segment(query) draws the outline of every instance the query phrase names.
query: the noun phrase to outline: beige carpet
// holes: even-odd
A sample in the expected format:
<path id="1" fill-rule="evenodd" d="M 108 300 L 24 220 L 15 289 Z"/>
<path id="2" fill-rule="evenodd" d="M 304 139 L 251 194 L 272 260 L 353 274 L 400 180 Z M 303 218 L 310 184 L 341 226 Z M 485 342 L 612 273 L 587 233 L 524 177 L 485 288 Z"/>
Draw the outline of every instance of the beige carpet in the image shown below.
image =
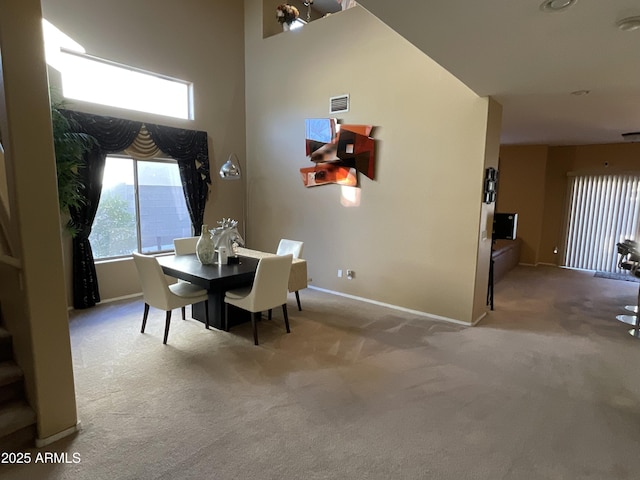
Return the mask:
<path id="1" fill-rule="evenodd" d="M 14 466 L 0 465 L 1 479 L 471 479 L 638 479 L 636 460 L 640 445 L 640 341 L 628 335 L 628 327 L 614 320 L 626 304 L 636 304 L 637 284 L 594 277 L 588 273 L 544 267 L 518 267 L 496 286 L 494 311 L 477 327 L 465 328 L 311 290 L 300 292 L 304 310 L 298 313 L 293 296 L 289 299 L 292 334 L 285 334 L 280 311 L 259 325 L 261 346 L 253 346 L 249 325 L 228 332 L 206 331 L 198 321 L 181 321 L 176 310 L 168 345 L 162 346 L 163 312 L 153 312 L 144 335 L 139 333 L 142 304 L 137 300 L 108 304 L 72 315 L 71 329 L 81 432 L 43 450 L 80 454 L 79 464 Z"/>

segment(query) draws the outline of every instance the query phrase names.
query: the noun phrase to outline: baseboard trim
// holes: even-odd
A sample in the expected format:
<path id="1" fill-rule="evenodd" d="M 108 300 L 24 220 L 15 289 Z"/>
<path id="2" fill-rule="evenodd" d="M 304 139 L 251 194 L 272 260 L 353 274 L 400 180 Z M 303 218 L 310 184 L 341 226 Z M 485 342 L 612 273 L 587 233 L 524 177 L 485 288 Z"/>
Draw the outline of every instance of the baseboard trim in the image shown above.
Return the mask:
<path id="1" fill-rule="evenodd" d="M 143 296 L 142 295 L 142 293 L 136 293 L 134 294 L 133 294 L 102 300 L 96 304 L 101 305 L 118 301 L 130 299 Z M 68 311 L 70 311 L 75 310 L 73 306 L 68 306 Z"/>
<path id="2" fill-rule="evenodd" d="M 35 444 L 37 448 L 41 448 L 49 445 L 61 439 L 71 435 L 81 430 L 81 423 L 82 422 L 78 421 L 75 426 L 71 427 L 51 436 L 44 438 L 36 438 Z"/>
<path id="3" fill-rule="evenodd" d="M 472 323 L 472 326 L 475 326 L 489 314 L 487 313 L 489 312 L 485 311 Z"/>
<path id="4" fill-rule="evenodd" d="M 366 298 L 331 290 L 326 289 L 314 286 L 308 286 L 308 288 L 326 293 L 351 299 L 396 310 L 415 315 L 428 318 L 433 320 L 437 320 L 464 326 L 474 326 L 482 317 L 482 316 L 474 323 L 465 322 L 459 320 L 415 310 Z"/>
<path id="5" fill-rule="evenodd" d="M 138 293 L 107 299 L 99 302 L 98 304 L 103 304 L 110 303 L 122 300 L 125 300 L 142 296 L 142 292 Z"/>

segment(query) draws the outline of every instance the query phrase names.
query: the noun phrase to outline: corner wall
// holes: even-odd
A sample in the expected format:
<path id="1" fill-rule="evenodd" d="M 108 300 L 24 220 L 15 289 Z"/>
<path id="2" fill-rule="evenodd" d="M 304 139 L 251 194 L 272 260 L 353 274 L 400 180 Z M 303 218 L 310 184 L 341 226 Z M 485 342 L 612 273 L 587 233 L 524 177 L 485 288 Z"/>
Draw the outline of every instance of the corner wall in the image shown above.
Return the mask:
<path id="1" fill-rule="evenodd" d="M 6 326 L 13 336 L 16 360 L 25 373 L 27 397 L 37 416 L 38 438 L 43 441 L 76 428 L 77 418 L 67 312 L 66 308 L 57 194 L 57 186 L 47 79 L 41 25 L 40 0 L 23 0 L 19 2 L 0 0 L 0 47 L 2 54 L 1 122 L 11 208 L 12 224 L 17 230 L 18 247 L 14 253 L 21 263 L 21 269 L 1 265 L 0 270 L 0 300 Z"/>
<path id="2" fill-rule="evenodd" d="M 245 166 L 245 112 L 243 7 L 242 2 L 224 2 L 220 0 L 201 0 L 138 2 L 115 0 L 107 2 L 88 2 L 80 0 L 43 0 L 43 14 L 48 20 L 83 46 L 89 54 L 153 72 L 193 82 L 195 120 L 189 121 L 75 101 L 70 103 L 69 108 L 92 113 L 192 129 L 207 131 L 209 136 L 209 152 L 212 183 L 205 212 L 204 223 L 214 226 L 223 216 L 243 220 L 244 179 L 237 182 L 223 182 L 217 173 L 230 154 L 235 152 L 244 170 Z M 136 271 L 131 258 L 111 262 L 97 263 L 96 268 L 102 301 L 141 292 Z M 68 296 L 68 304 L 72 306 L 71 293 L 71 256 L 70 239 L 66 235 L 65 256 Z M 61 91 L 59 73 L 50 68 L 49 73 L 53 88 Z"/>
<path id="3" fill-rule="evenodd" d="M 360 6 L 316 21 L 301 29 L 262 39 L 263 1 L 245 0 L 247 128 L 249 247 L 273 251 L 282 236 L 304 241 L 311 285 L 468 323 L 473 321 L 479 234 L 489 104 Z M 328 117 L 328 97 L 345 93 L 351 94 L 351 111 L 338 116 L 343 123 L 372 124 L 377 145 L 377 173 L 375 181 L 361 176 L 361 206 L 342 207 L 340 186 L 331 185 L 305 189 L 298 169 L 312 165 L 305 156 L 305 118 Z M 337 278 L 337 270 L 350 268 L 356 272 L 356 279 Z"/>

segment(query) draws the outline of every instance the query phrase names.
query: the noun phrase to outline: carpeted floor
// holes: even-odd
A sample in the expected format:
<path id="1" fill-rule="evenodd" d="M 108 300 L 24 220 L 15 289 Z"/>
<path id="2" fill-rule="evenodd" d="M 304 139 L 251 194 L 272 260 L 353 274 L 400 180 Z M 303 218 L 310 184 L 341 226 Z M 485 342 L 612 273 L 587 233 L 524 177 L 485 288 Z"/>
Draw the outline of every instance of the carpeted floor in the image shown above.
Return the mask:
<path id="1" fill-rule="evenodd" d="M 292 333 L 286 336 L 279 314 L 259 325 L 261 346 L 253 346 L 249 325 L 228 332 L 208 331 L 197 321 L 174 320 L 167 345 L 162 345 L 163 312 L 152 312 L 145 335 L 139 333 L 142 304 L 137 300 L 108 304 L 72 315 L 71 329 L 81 433 L 47 447 L 47 451 L 78 453 L 80 464 L 0 466 L 0 479 L 243 479 L 487 479 L 638 479 L 635 461 L 640 444 L 640 341 L 627 334 L 628 327 L 614 320 L 626 304 L 635 303 L 637 285 L 594 277 L 591 273 L 545 267 L 517 267 L 495 286 L 495 309 L 478 327 L 466 328 L 311 290 L 302 291 L 303 312 L 296 311 L 293 295 L 289 300 Z"/>

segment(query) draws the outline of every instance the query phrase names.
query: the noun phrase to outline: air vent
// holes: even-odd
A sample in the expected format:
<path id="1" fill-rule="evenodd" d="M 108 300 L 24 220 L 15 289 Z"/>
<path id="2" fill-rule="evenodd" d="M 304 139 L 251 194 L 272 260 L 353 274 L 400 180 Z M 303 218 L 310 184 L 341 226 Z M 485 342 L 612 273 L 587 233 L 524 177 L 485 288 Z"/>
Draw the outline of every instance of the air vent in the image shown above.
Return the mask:
<path id="1" fill-rule="evenodd" d="M 330 112 L 328 112 L 332 114 L 337 113 L 349 112 L 349 94 L 344 95 L 336 96 L 330 98 Z"/>

